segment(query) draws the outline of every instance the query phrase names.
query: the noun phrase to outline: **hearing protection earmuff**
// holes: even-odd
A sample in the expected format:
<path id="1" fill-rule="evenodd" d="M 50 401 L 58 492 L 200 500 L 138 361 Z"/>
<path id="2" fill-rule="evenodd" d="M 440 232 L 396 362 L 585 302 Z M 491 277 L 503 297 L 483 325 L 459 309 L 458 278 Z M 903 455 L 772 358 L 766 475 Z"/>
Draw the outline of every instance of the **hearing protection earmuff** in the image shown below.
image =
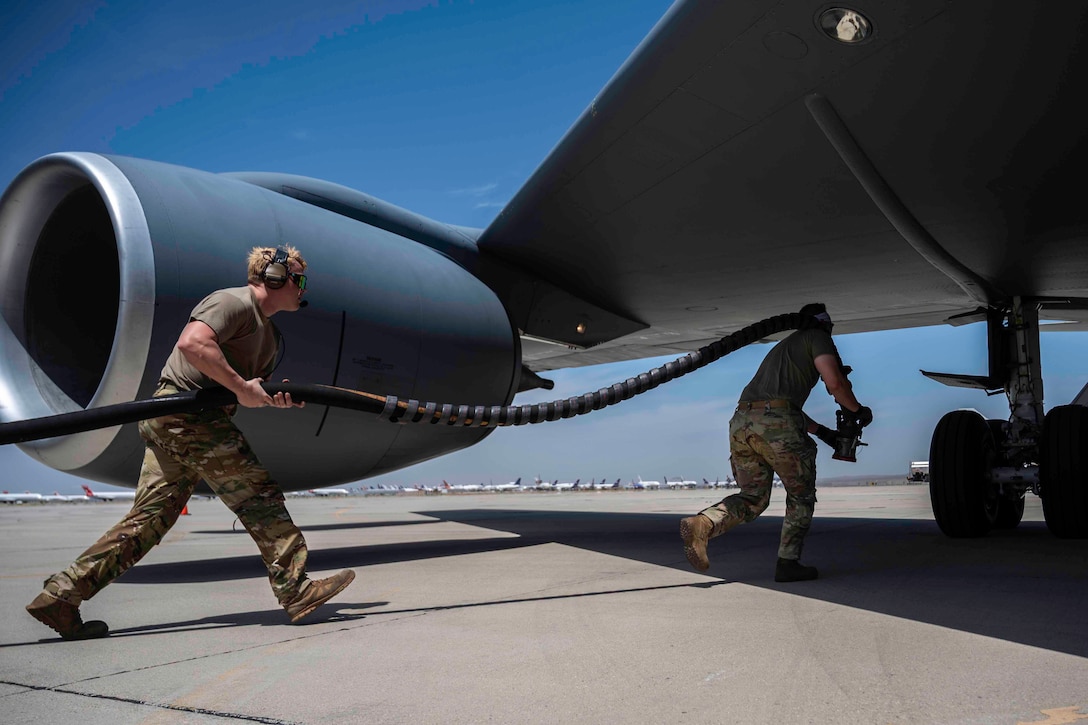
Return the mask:
<path id="1" fill-rule="evenodd" d="M 289 270 L 288 265 L 289 254 L 284 247 L 278 247 L 275 252 L 272 258 L 261 274 L 261 277 L 267 287 L 273 289 L 278 289 L 284 286 L 288 279 Z"/>

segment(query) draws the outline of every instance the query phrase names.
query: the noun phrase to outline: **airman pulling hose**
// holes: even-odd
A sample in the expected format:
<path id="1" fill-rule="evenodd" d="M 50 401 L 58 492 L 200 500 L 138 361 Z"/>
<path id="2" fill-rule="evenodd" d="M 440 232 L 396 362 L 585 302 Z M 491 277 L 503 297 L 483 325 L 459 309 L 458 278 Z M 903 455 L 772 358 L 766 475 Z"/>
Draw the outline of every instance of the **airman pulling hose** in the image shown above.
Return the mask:
<path id="1" fill-rule="evenodd" d="M 403 401 L 392 395 L 384 396 L 325 385 L 284 383 L 265 383 L 261 386 L 271 395 L 281 392 L 291 395 L 293 400 L 369 412 L 395 423 L 417 423 L 469 427 L 499 427 L 532 424 L 574 417 L 621 402 L 709 364 L 743 347 L 780 332 L 808 327 L 819 323 L 807 315 L 791 313 L 762 320 L 662 366 L 597 391 L 561 400 L 527 405 L 491 406 L 445 404 L 412 400 Z M 8 423 L 0 425 L 0 446 L 94 430 L 162 416 L 193 412 L 237 403 L 235 395 L 225 388 L 216 387 Z"/>

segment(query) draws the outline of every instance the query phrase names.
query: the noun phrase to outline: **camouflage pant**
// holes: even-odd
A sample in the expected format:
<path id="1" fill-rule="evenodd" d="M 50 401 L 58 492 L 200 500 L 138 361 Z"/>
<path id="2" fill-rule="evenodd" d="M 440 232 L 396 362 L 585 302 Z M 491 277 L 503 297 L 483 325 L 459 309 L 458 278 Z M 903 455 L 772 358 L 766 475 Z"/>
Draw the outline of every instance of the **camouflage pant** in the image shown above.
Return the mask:
<path id="1" fill-rule="evenodd" d="M 63 571 L 46 581 L 47 591 L 75 604 L 90 598 L 140 560 L 173 526 L 200 479 L 204 479 L 216 495 L 235 513 L 258 546 L 268 570 L 273 591 L 281 605 L 296 597 L 306 580 L 307 548 L 302 534 L 289 515 L 282 492 L 253 453 L 241 432 L 223 409 L 210 409 L 198 413 L 163 417 L 139 422 L 139 430 L 147 445 L 135 500 L 130 512 Z"/>
<path id="2" fill-rule="evenodd" d="M 802 412 L 789 408 L 761 408 L 738 410 L 730 421 L 731 462 L 735 479 L 741 491 L 702 511 L 715 524 L 711 536 L 719 536 L 742 522 L 750 522 L 760 515 L 769 505 L 774 473 L 778 473 L 787 495 L 778 556 L 783 559 L 800 559 L 805 536 L 810 527 L 816 501 L 816 444 L 805 432 L 806 425 Z"/>

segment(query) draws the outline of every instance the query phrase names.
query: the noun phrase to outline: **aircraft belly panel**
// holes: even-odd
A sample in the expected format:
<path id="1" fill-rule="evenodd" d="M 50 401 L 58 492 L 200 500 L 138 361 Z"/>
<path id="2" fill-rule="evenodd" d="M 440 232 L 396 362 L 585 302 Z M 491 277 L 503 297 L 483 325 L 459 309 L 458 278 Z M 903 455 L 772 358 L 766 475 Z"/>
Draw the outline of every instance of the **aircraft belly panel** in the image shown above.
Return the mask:
<path id="1" fill-rule="evenodd" d="M 819 36 L 810 4 L 798 2 L 741 7 L 735 16 L 704 4 L 680 3 L 631 58 L 479 241 L 481 250 L 534 270 L 609 309 L 673 332 L 704 326 L 697 309 L 723 329 L 820 299 L 859 332 L 899 325 L 909 310 L 918 324 L 936 323 L 953 313 L 973 309 L 978 302 L 918 255 L 876 206 L 818 127 L 803 101 L 810 92 L 824 95 L 896 197 L 941 248 L 1003 295 L 1088 295 L 1088 265 L 1082 252 L 1088 222 L 1079 199 L 1082 169 L 1088 166 L 1088 113 L 1080 96 L 1088 81 L 1088 54 L 1078 49 L 1088 24 L 1084 4 L 1047 5 L 1057 14 L 1037 13 L 1026 20 L 993 3 L 952 3 L 924 1 L 870 9 L 877 32 L 871 41 L 849 48 Z M 687 44 L 683 52 L 664 53 L 681 35 Z M 573 272 L 563 264 L 571 258 L 580 262 Z"/>

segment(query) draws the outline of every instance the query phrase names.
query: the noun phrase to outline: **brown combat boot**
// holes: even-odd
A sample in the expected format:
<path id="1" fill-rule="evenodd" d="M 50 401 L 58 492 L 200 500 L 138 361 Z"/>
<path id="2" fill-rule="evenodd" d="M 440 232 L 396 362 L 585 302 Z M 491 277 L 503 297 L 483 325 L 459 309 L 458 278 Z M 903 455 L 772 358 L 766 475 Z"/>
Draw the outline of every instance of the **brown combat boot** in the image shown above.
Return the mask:
<path id="1" fill-rule="evenodd" d="M 713 529 L 713 524 L 708 517 L 701 514 L 682 519 L 680 523 L 680 532 L 684 545 L 685 556 L 691 565 L 698 571 L 706 571 L 710 566 L 707 551 L 707 545 Z"/>
<path id="2" fill-rule="evenodd" d="M 776 566 L 775 577 L 775 582 L 790 582 L 814 580 L 818 577 L 818 571 L 816 567 L 801 565 L 798 560 L 794 560 L 778 558 Z"/>
<path id="3" fill-rule="evenodd" d="M 109 629 L 106 623 L 102 621 L 83 622 L 78 607 L 55 596 L 44 590 L 25 609 L 34 617 L 54 630 L 65 640 L 80 640 L 104 637 L 108 634 Z"/>
<path id="4" fill-rule="evenodd" d="M 298 622 L 343 590 L 355 579 L 355 573 L 351 570 L 344 570 L 328 578 L 312 581 L 295 599 L 283 605 L 290 618 L 292 623 Z"/>

